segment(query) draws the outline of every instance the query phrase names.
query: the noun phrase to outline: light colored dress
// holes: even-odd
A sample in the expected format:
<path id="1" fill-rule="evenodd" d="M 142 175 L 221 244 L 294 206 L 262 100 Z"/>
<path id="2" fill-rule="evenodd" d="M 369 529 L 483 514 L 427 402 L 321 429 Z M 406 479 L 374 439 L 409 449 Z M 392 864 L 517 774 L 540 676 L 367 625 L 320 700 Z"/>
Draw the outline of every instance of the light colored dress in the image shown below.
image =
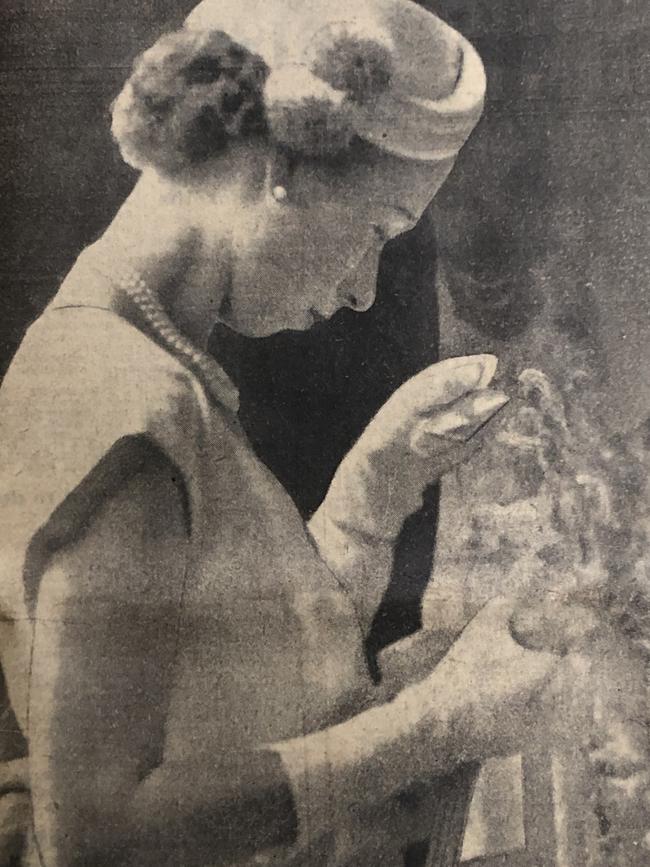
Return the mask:
<path id="1" fill-rule="evenodd" d="M 364 652 L 364 637 L 352 599 L 321 558 L 293 502 L 277 480 L 255 456 L 236 418 L 237 394 L 224 377 L 221 386 L 210 388 L 152 337 L 110 307 L 82 303 L 99 275 L 84 265 L 83 254 L 52 303 L 29 330 L 0 390 L 1 448 L 0 520 L 1 524 L 0 626 L 1 658 L 12 704 L 23 731 L 29 736 L 30 657 L 39 626 L 35 617 L 41 576 L 48 552 L 62 544 L 72 544 L 94 508 L 128 477 L 129 465 L 111 466 L 112 449 L 127 437 L 144 435 L 158 446 L 178 471 L 187 494 L 189 541 L 183 585 L 161 590 L 179 609 L 179 634 L 169 634 L 172 669 L 163 749 L 165 760 L 181 760 L 191 743 L 200 744 L 204 754 L 241 750 L 296 737 L 335 722 L 362 707 L 374 690 Z M 393 807 L 391 844 L 382 843 L 382 864 L 400 864 L 405 841 L 397 839 L 398 809 Z M 309 863 L 297 852 L 284 851 L 255 859 L 253 863 Z M 48 773 L 47 761 L 33 766 L 32 773 Z M 323 844 L 322 864 L 336 863 Z M 369 854 L 354 863 L 376 863 Z"/>

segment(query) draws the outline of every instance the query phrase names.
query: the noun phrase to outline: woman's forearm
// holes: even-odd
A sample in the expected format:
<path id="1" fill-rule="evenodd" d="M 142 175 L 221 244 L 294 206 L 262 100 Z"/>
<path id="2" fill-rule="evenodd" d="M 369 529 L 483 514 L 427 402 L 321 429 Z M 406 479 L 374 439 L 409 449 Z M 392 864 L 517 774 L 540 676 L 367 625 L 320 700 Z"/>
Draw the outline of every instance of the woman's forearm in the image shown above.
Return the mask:
<path id="1" fill-rule="evenodd" d="M 416 783 L 424 782 L 449 770 L 455 764 L 451 746 L 453 703 L 444 699 L 445 689 L 440 689 L 440 699 L 433 713 L 432 685 L 430 680 L 403 689 L 392 701 L 376 705 L 338 725 L 299 738 L 274 744 L 273 748 L 281 755 L 293 790 L 298 818 L 298 846 L 304 849 L 332 829 L 337 829 L 344 836 L 349 818 L 361 804 L 368 808 L 385 804 L 405 793 Z"/>
<path id="2" fill-rule="evenodd" d="M 297 837 L 297 818 L 291 786 L 280 758 L 274 751 L 267 749 L 240 754 L 236 752 L 208 757 L 189 766 L 186 761 L 166 761 L 139 784 L 128 809 L 127 844 L 130 865 L 146 865 L 203 867 L 207 864 L 228 864 L 251 857 L 270 848 L 293 845 Z"/>
<path id="3" fill-rule="evenodd" d="M 117 786 L 95 781 L 85 787 L 83 799 L 76 799 L 74 791 L 60 792 L 57 820 L 58 837 L 53 848 L 46 833 L 37 833 L 43 867 L 193 867 L 222 864 L 227 865 L 251 858 L 269 848 L 292 845 L 297 837 L 297 819 L 290 784 L 280 758 L 271 749 L 207 757 L 200 762 L 188 751 L 188 760 L 166 761 L 142 780 L 121 781 Z"/>
<path id="4" fill-rule="evenodd" d="M 420 684 L 401 692 L 392 702 L 370 708 L 340 724 L 300 737 L 267 745 L 263 749 L 206 757 L 189 766 L 186 761 L 165 761 L 136 786 L 135 790 L 110 808 L 104 821 L 91 820 L 97 806 L 88 802 L 89 817 L 77 816 L 78 835 L 68 837 L 67 867 L 118 864 L 130 867 L 151 865 L 197 867 L 246 859 L 272 848 L 294 848 L 309 855 L 309 848 L 320 843 L 334 830 L 345 836 L 347 819 L 358 805 L 384 804 L 407 790 L 412 783 L 430 778 L 449 769 L 449 716 L 442 705 L 433 724 Z"/>
<path id="5" fill-rule="evenodd" d="M 308 530 L 318 549 L 320 556 L 342 584 L 346 587 L 353 600 L 367 635 L 374 616 L 390 580 L 394 555 L 394 547 L 391 541 L 372 537 L 338 520 L 326 500 L 308 523 Z"/>

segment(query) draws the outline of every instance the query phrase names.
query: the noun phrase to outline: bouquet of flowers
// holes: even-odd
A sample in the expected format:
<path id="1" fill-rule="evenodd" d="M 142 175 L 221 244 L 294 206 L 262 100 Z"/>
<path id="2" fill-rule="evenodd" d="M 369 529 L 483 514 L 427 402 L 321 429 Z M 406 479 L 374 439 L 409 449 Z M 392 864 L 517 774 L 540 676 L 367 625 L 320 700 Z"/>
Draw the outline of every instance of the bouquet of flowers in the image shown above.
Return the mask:
<path id="1" fill-rule="evenodd" d="M 581 407 L 575 380 L 565 399 L 544 373 L 529 368 L 519 375 L 512 401 L 496 433 L 479 457 L 444 482 L 439 547 L 436 553 L 435 580 L 425 602 L 424 621 L 453 635 L 481 604 L 498 593 L 516 594 L 521 601 L 510 626 L 516 639 L 529 648 L 551 650 L 566 657 L 567 664 L 550 697 L 549 749 L 565 743 L 572 757 L 555 780 L 559 786 L 563 775 L 571 793 L 565 827 L 573 864 L 592 867 L 645 865 L 650 857 L 650 587 L 649 431 L 641 429 L 626 437 L 607 437 Z"/>

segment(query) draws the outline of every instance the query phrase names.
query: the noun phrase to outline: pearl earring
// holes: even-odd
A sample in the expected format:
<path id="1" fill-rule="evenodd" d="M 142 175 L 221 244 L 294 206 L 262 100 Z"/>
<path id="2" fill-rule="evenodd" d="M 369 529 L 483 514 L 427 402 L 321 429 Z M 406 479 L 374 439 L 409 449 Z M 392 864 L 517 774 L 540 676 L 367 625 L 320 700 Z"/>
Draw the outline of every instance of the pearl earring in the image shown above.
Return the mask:
<path id="1" fill-rule="evenodd" d="M 285 187 L 280 185 L 278 185 L 273 188 L 272 193 L 274 199 L 278 202 L 282 202 L 286 201 L 288 197 L 288 193 Z"/>

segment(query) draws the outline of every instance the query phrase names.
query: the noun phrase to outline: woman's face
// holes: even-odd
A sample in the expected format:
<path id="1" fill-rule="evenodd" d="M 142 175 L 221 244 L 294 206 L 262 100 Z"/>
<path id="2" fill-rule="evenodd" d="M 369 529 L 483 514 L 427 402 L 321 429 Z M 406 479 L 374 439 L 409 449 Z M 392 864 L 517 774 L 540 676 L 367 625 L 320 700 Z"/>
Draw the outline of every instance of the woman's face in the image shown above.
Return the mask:
<path id="1" fill-rule="evenodd" d="M 328 319 L 342 307 L 366 311 L 374 302 L 379 258 L 385 242 L 411 229 L 417 222 L 451 169 L 453 160 L 436 163 L 408 161 L 376 151 L 371 161 L 342 168 L 312 163 L 301 164 L 292 173 L 287 185 L 287 198 L 279 202 L 268 194 L 245 206 L 233 229 L 232 285 L 222 317 L 226 324 L 243 334 L 260 337 L 286 330 L 304 330 L 323 319 Z"/>

